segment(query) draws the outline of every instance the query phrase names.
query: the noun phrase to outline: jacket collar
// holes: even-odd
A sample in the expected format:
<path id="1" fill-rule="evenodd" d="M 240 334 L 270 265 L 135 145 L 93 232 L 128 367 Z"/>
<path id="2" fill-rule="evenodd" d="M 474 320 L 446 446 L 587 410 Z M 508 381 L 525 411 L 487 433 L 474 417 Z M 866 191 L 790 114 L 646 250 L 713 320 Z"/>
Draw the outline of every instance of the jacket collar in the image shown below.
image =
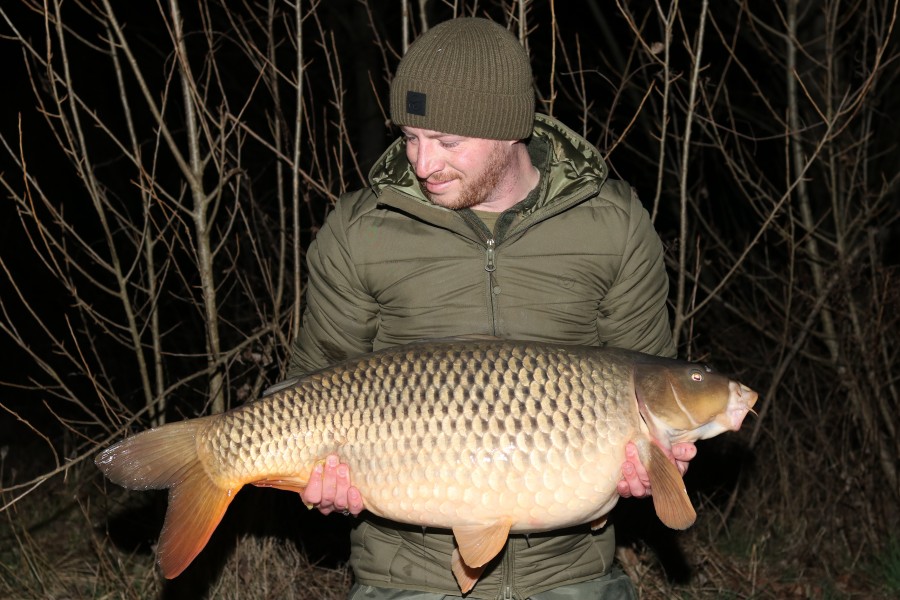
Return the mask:
<path id="1" fill-rule="evenodd" d="M 607 177 L 608 168 L 598 150 L 585 139 L 555 119 L 542 114 L 536 114 L 533 132 L 527 142 L 532 161 L 541 172 L 541 192 L 530 206 L 519 207 L 523 215 L 538 214 L 546 215 L 553 214 L 595 194 Z M 371 169 L 369 176 L 370 184 L 380 203 L 393 207 L 433 223 L 454 229 L 453 225 L 459 223 L 459 216 L 455 211 L 434 205 L 423 194 L 405 154 L 404 140 L 400 138 L 391 144 Z"/>

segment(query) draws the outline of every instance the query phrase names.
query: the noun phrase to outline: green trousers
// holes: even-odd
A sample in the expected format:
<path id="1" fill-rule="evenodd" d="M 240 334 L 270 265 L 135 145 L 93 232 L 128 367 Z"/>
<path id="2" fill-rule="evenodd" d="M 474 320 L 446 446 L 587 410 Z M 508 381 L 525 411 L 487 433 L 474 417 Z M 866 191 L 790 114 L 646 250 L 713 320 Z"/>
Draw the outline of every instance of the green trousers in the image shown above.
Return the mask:
<path id="1" fill-rule="evenodd" d="M 559 587 L 536 594 L 527 599 L 522 599 L 515 596 L 509 597 L 514 600 L 637 600 L 637 595 L 631 580 L 620 570 L 614 568 L 611 572 L 597 579 Z M 468 600 L 464 597 L 400 589 L 385 588 L 356 584 L 350 591 L 349 600 Z M 501 597 L 495 600 L 508 600 Z"/>

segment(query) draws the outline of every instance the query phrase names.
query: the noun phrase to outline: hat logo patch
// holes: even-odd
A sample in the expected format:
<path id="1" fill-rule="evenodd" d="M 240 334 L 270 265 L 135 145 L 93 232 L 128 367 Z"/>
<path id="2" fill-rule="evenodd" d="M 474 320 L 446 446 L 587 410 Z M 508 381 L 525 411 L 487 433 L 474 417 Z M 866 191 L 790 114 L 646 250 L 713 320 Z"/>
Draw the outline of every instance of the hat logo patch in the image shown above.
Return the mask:
<path id="1" fill-rule="evenodd" d="M 421 92 L 407 91 L 406 98 L 406 112 L 412 115 L 426 116 L 426 94 Z"/>

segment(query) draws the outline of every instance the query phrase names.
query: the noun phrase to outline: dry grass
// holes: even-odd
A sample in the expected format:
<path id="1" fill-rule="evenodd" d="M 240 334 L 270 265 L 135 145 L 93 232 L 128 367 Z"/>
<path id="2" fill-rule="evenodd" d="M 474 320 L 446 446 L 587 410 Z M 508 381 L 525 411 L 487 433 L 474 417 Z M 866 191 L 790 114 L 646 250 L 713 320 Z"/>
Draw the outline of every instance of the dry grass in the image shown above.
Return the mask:
<path id="1" fill-rule="evenodd" d="M 346 598 L 351 582 L 351 575 L 345 564 L 337 568 L 320 567 L 314 564 L 292 543 L 270 538 L 258 538 L 249 536 L 241 539 L 234 553 L 228 560 L 222 576 L 212 587 L 210 597 L 235 600 L 247 598 L 247 590 L 253 590 L 253 598 L 284 598 L 334 600 Z"/>
<path id="2" fill-rule="evenodd" d="M 148 506 L 146 498 L 120 490 L 104 491 L 92 485 L 97 479 L 93 473 L 82 471 L 53 486 L 45 486 L 6 512 L 0 530 L 0 599 L 81 599 L 210 598 L 244 600 L 284 598 L 319 600 L 344 598 L 350 585 L 350 572 L 344 563 L 330 568 L 316 564 L 292 541 L 278 537 L 243 534 L 227 545 L 227 559 L 213 569 L 213 579 L 208 568 L 192 569 L 173 582 L 163 580 L 155 567 L 151 546 L 140 538 L 143 533 L 154 536 L 158 534 L 153 501 Z M 142 516 L 141 531 L 124 534 L 122 530 L 122 513 Z M 203 554 L 216 555 L 215 548 Z"/>
<path id="3" fill-rule="evenodd" d="M 56 486 L 45 486 L 8 510 L 0 528 L 0 598 L 157 598 L 161 589 L 159 579 L 149 566 L 151 560 L 148 554 L 121 552 L 113 546 L 96 520 L 96 510 L 79 486 L 59 481 Z"/>

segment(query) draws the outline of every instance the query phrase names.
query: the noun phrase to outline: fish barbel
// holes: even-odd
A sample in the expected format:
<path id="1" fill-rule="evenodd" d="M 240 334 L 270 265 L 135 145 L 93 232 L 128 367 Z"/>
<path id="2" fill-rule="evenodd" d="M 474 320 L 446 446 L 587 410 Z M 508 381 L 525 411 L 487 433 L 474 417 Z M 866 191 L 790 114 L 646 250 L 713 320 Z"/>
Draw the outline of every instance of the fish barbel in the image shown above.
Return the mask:
<path id="1" fill-rule="evenodd" d="M 302 492 L 315 465 L 334 452 L 349 465 L 352 478 L 370 512 L 398 522 L 452 529 L 457 546 L 451 566 L 463 593 L 473 587 L 485 566 L 504 547 L 508 534 L 554 530 L 584 523 L 599 524 L 616 503 L 627 441 L 634 441 L 650 477 L 656 513 L 669 528 L 689 528 L 696 516 L 677 468 L 666 456 L 673 443 L 705 439 L 738 428 L 758 397 L 754 391 L 702 365 L 618 349 L 484 339 L 459 339 L 398 346 L 364 355 L 275 386 L 259 400 L 221 414 L 172 423 L 131 436 L 101 452 L 94 462 L 110 480 L 129 489 L 169 489 L 169 505 L 156 553 L 164 577 L 177 577 L 203 548 L 235 495 L 246 483 Z"/>

